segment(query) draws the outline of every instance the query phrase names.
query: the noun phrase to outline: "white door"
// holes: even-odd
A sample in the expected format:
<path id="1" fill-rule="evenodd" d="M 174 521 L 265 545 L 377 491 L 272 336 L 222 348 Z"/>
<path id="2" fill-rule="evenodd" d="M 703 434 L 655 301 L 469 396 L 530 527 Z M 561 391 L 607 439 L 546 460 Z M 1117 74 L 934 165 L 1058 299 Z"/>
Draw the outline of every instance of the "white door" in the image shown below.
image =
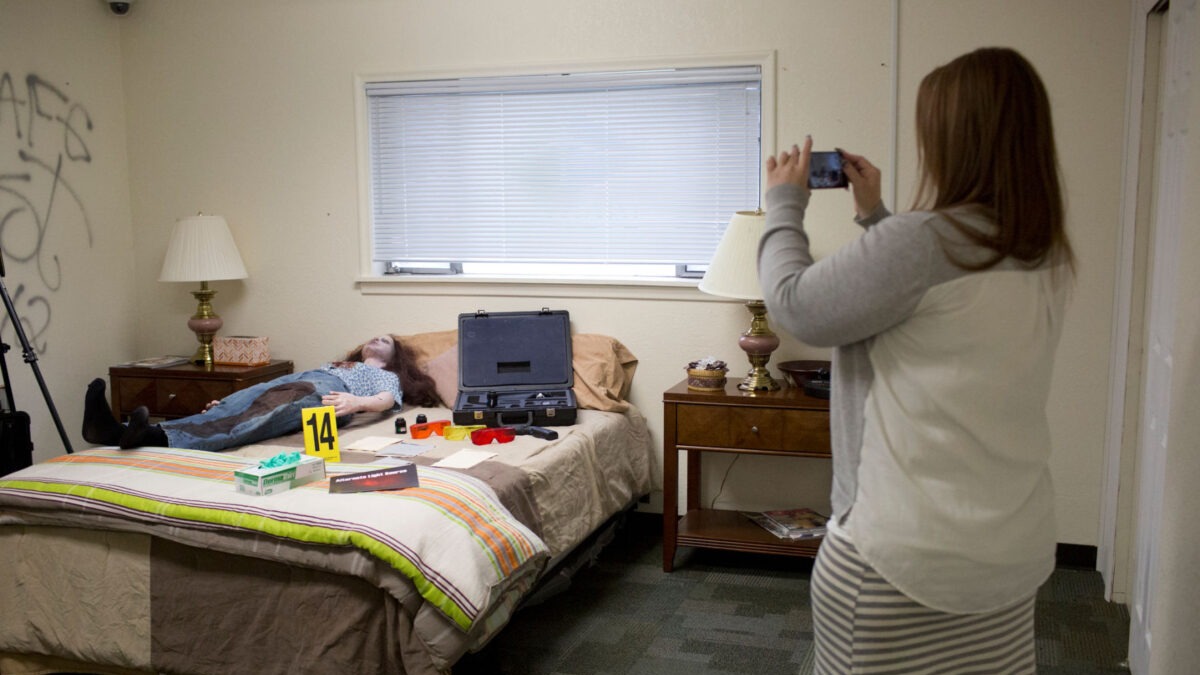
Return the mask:
<path id="1" fill-rule="evenodd" d="M 1174 331 L 1179 258 L 1178 247 L 1183 189 L 1184 161 L 1187 106 L 1191 85 L 1188 69 L 1190 49 L 1196 44 L 1196 0 L 1177 0 L 1154 10 L 1160 13 L 1154 18 L 1165 28 L 1165 46 L 1160 64 L 1160 79 L 1152 211 L 1152 239 L 1148 271 L 1145 321 L 1146 337 L 1143 370 L 1143 390 L 1137 446 L 1137 493 L 1135 509 L 1133 564 L 1130 594 L 1130 667 L 1133 674 L 1148 672 L 1153 632 L 1152 618 L 1156 589 L 1155 579 L 1169 419 L 1171 382 L 1173 373 Z"/>

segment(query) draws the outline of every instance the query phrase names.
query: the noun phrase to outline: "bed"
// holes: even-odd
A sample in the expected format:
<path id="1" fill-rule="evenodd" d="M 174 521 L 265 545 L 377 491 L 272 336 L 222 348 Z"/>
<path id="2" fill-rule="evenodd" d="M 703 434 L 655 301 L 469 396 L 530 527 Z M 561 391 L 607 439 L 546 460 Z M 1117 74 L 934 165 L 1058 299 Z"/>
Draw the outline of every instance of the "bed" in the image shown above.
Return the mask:
<path id="1" fill-rule="evenodd" d="M 573 340 L 576 392 L 582 405 L 576 425 L 556 427 L 560 437 L 552 442 L 527 436 L 487 448 L 497 456 L 465 470 L 438 468 L 432 464 L 472 443 L 439 438 L 415 458 L 421 486 L 401 491 L 331 494 L 324 480 L 265 497 L 243 496 L 232 489 L 233 470 L 303 446 L 299 434 L 219 454 L 177 449 L 94 448 L 64 455 L 0 479 L 0 673 L 94 672 L 105 673 L 447 673 L 462 655 L 485 645 L 552 572 L 602 526 L 651 490 L 654 448 L 643 415 L 624 399 L 637 360 L 612 337 L 575 335 Z M 443 391 L 453 390 L 453 331 L 406 338 Z M 359 416 L 338 435 L 343 448 L 394 434 L 394 414 Z M 340 473 L 375 467 L 371 453 L 343 450 Z M 434 420 L 452 417 L 446 408 L 407 408 L 401 413 L 411 422 L 419 412 Z"/>

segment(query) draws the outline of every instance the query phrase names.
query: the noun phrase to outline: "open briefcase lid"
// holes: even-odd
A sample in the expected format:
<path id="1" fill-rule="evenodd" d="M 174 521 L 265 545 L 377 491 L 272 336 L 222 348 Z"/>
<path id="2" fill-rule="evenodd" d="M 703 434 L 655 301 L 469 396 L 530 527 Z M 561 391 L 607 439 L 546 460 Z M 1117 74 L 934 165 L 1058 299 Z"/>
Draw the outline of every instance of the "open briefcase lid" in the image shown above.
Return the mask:
<path id="1" fill-rule="evenodd" d="M 506 391 L 567 388 L 573 387 L 572 353 L 568 311 L 544 309 L 540 311 L 487 313 L 482 310 L 473 314 L 460 314 L 458 334 L 459 366 L 459 388 L 463 391 Z"/>

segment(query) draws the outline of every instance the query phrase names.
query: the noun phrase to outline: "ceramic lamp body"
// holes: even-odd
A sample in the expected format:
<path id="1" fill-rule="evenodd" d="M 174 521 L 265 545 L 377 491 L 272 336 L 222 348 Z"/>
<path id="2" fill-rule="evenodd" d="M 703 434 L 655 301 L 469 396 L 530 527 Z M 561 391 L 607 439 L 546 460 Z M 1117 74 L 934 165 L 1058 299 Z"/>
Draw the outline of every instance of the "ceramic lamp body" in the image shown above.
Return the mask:
<path id="1" fill-rule="evenodd" d="M 746 378 L 739 385 L 739 389 L 746 391 L 766 390 L 771 391 L 780 389 L 780 384 L 772 378 L 766 367 L 773 353 L 780 344 L 779 338 L 770 329 L 767 322 L 765 303 L 756 300 L 745 304 L 752 315 L 751 327 L 739 337 L 738 343 L 740 348 L 747 353 L 751 368 Z"/>
<path id="2" fill-rule="evenodd" d="M 200 290 L 191 292 L 198 302 L 197 312 L 187 321 L 188 328 L 195 333 L 200 344 L 191 360 L 198 365 L 203 365 L 208 368 L 213 367 L 214 359 L 212 343 L 215 335 L 223 325 L 223 321 L 213 310 L 211 301 L 216 292 L 208 287 L 207 282 L 202 282 Z"/>
<path id="3" fill-rule="evenodd" d="M 212 366 L 214 361 L 212 343 L 215 335 L 223 325 L 222 319 L 216 315 L 205 318 L 192 317 L 187 323 L 188 327 L 195 333 L 200 344 L 191 360 L 198 365 Z"/>
<path id="4" fill-rule="evenodd" d="M 780 345 L 780 339 L 775 334 L 767 335 L 753 335 L 745 333 L 739 337 L 738 342 L 739 347 L 749 356 L 768 356 L 774 352 Z"/>
<path id="5" fill-rule="evenodd" d="M 214 315 L 206 318 L 191 317 L 187 323 L 188 328 L 199 335 L 204 334 L 212 335 L 219 331 L 223 324 L 223 320 L 219 317 Z"/>

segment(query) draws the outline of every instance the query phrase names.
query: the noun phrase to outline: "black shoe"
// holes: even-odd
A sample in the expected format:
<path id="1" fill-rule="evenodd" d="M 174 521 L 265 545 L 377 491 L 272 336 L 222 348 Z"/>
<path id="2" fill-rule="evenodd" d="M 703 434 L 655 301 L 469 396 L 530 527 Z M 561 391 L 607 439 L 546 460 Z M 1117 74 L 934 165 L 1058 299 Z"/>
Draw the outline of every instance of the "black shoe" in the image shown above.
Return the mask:
<path id="1" fill-rule="evenodd" d="M 90 443 L 98 445 L 116 445 L 126 430 L 125 425 L 120 423 L 113 414 L 105 396 L 105 383 L 103 379 L 97 378 L 88 385 L 85 402 L 82 431 L 83 438 Z"/>
<path id="2" fill-rule="evenodd" d="M 149 410 L 144 406 L 140 406 L 131 413 L 127 429 L 119 440 L 119 448 L 124 449 L 131 449 L 141 447 L 170 447 L 164 430 L 158 425 L 149 425 Z"/>

